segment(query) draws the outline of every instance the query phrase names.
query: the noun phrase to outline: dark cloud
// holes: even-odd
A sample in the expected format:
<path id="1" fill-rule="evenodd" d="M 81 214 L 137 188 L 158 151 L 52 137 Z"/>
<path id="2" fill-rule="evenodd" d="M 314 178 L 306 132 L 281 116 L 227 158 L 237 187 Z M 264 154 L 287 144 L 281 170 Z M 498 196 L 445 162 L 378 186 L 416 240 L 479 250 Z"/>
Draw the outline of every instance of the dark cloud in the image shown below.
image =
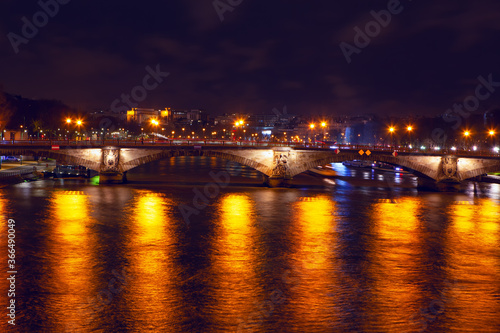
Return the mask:
<path id="1" fill-rule="evenodd" d="M 362 28 L 373 19 L 369 11 L 386 9 L 388 1 L 353 2 L 349 1 L 244 1 L 231 12 L 226 12 L 222 23 L 210 0 L 120 2 L 115 0 L 103 2 L 73 0 L 59 10 L 28 44 L 19 46 L 20 52 L 15 54 L 7 37 L 8 32 L 21 33 L 22 16 L 31 18 L 40 8 L 36 1 L 4 1 L 0 7 L 0 81 L 6 91 L 32 98 L 55 98 L 80 109 L 109 108 L 113 100 L 142 82 L 146 66 L 159 66 L 172 74 L 140 104 L 145 107 L 172 107 L 204 108 L 213 113 L 232 112 L 271 112 L 272 108 L 287 105 L 290 113 L 331 113 L 428 114 L 444 112 L 454 102 L 463 100 L 476 86 L 478 76 L 492 73 L 500 82 L 498 33 L 500 29 L 500 4 L 493 0 L 400 1 L 404 8 L 360 53 L 352 55 L 352 62 L 348 64 L 339 46 L 339 42 L 353 43 L 355 26 Z M 497 105 L 500 100 L 500 91 L 485 103 L 484 107 Z"/>

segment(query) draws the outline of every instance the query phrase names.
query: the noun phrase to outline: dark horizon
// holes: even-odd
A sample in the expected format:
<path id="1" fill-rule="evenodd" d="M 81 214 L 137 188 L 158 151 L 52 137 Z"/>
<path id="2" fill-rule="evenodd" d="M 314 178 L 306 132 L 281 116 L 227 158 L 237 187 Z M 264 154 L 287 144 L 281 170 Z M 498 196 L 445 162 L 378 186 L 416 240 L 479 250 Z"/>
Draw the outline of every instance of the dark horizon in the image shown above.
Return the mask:
<path id="1" fill-rule="evenodd" d="M 500 106 L 500 93 L 495 91 L 500 78 L 498 59 L 499 49 L 496 36 L 500 28 L 500 4 L 492 0 L 483 0 L 472 3 L 463 0 L 442 2 L 374 1 L 370 5 L 345 2 L 310 4 L 280 0 L 273 3 L 242 1 L 211 1 L 188 1 L 158 4 L 152 1 L 130 4 L 114 1 L 101 4 L 63 0 L 43 0 L 24 3 L 7 0 L 1 13 L 0 33 L 3 37 L 0 58 L 2 76 L 0 82 L 7 93 L 34 99 L 54 99 L 80 110 L 103 110 L 123 107 L 122 95 L 134 92 L 143 99 L 137 106 L 145 108 L 169 107 L 190 109 L 201 108 L 214 115 L 225 113 L 271 113 L 286 106 L 290 114 L 319 115 L 375 114 L 381 116 L 439 115 L 477 95 L 477 86 L 488 80 L 494 90 L 479 90 L 483 96 L 476 110 L 483 112 Z M 33 32 L 29 30 L 35 19 L 41 20 Z"/>

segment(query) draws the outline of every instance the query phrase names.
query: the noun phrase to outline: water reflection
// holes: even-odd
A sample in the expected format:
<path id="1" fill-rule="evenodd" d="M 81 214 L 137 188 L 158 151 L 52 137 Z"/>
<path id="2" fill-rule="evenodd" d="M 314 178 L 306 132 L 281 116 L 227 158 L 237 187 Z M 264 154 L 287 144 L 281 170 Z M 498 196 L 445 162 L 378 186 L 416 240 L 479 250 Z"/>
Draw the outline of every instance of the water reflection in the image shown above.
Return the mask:
<path id="1" fill-rule="evenodd" d="M 44 277 L 48 294 L 48 298 L 43 308 L 44 325 L 51 327 L 56 331 L 62 331 L 90 325 L 92 317 L 89 302 L 89 297 L 95 289 L 93 281 L 96 274 L 94 268 L 96 243 L 92 233 L 91 228 L 95 221 L 90 216 L 91 209 L 88 198 L 82 191 L 59 191 L 53 193 L 49 204 L 52 213 L 48 219 L 44 221 L 48 228 L 46 244 L 47 250 L 44 260 L 48 273 Z M 61 289 L 66 291 L 60 294 Z"/>
<path id="2" fill-rule="evenodd" d="M 164 327 L 176 328 L 180 319 L 176 314 L 180 303 L 179 298 L 179 290 L 176 286 L 179 272 L 174 260 L 179 253 L 173 235 L 175 227 L 170 217 L 172 209 L 172 203 L 165 195 L 144 190 L 137 192 L 128 210 L 130 227 L 126 239 L 126 248 L 125 252 L 129 262 L 129 270 L 135 275 L 128 285 L 124 294 L 127 299 L 127 303 L 129 314 L 126 319 L 129 327 L 136 331 L 161 331 Z"/>
<path id="3" fill-rule="evenodd" d="M 371 293 L 373 297 L 370 303 L 370 314 L 365 323 L 364 331 L 375 331 L 379 329 L 384 332 L 390 326 L 390 331 L 401 331 L 407 328 L 408 320 L 416 311 L 421 293 L 418 286 L 425 272 L 425 264 L 421 259 L 426 257 L 423 248 L 423 237 L 420 223 L 421 205 L 420 198 L 406 197 L 395 201 L 379 201 L 371 205 L 370 216 L 373 238 L 370 244 L 370 264 L 369 273 L 373 282 Z"/>
<path id="4" fill-rule="evenodd" d="M 0 217 L 4 222 L 7 217 L 7 199 L 6 199 L 2 190 L 0 190 Z M 6 231 L 6 229 L 2 229 L 2 231 Z M 3 226 L 6 223 L 2 223 Z"/>
<path id="5" fill-rule="evenodd" d="M 498 297 L 498 277 L 500 273 L 499 251 L 500 229 L 500 206 L 494 201 L 490 199 L 477 199 L 474 204 L 465 204 L 458 202 L 450 207 L 450 214 L 451 224 L 446 237 L 446 252 L 448 263 L 447 276 L 450 286 L 444 302 L 447 317 L 449 321 L 449 326 L 457 330 L 461 328 L 474 327 L 474 331 L 489 331 L 492 322 L 497 321 L 497 315 L 500 311 L 500 303 Z"/>
<path id="6" fill-rule="evenodd" d="M 283 279 L 287 286 L 285 296 L 290 299 L 285 305 L 291 313 L 292 317 L 288 324 L 295 330 L 306 332 L 319 331 L 330 331 L 338 318 L 338 304 L 334 304 L 335 298 L 326 296 L 338 290 L 338 286 L 336 253 L 337 240 L 334 232 L 336 219 L 333 214 L 336 208 L 330 197 L 321 195 L 313 197 L 303 197 L 292 206 L 291 227 L 294 239 L 292 256 L 290 262 L 292 269 L 284 274 Z"/>
<path id="7" fill-rule="evenodd" d="M 255 211 L 254 203 L 247 194 L 228 194 L 223 196 L 217 205 L 217 210 L 213 243 L 213 250 L 210 256 L 212 264 L 210 283 L 212 284 L 215 308 L 210 308 L 214 331 L 220 331 L 232 326 L 236 330 L 245 331 L 260 328 L 263 319 L 257 308 L 257 304 L 264 299 L 263 292 L 258 280 L 259 259 L 257 249 Z"/>

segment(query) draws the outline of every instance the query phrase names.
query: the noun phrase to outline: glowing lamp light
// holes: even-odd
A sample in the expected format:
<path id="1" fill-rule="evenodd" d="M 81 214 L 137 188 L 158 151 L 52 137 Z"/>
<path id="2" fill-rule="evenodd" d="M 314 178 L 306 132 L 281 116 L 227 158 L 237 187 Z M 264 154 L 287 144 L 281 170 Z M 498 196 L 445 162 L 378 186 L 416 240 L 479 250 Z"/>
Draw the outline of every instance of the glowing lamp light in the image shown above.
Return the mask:
<path id="1" fill-rule="evenodd" d="M 66 121 L 67 124 L 70 124 L 71 123 L 71 119 L 69 118 L 67 118 Z"/>
<path id="2" fill-rule="evenodd" d="M 477 146 L 473 146 L 473 150 L 476 151 L 477 151 Z"/>
<path id="3" fill-rule="evenodd" d="M 425 150 L 427 148 L 425 146 L 421 146 L 420 148 L 421 150 Z"/>
<path id="4" fill-rule="evenodd" d="M 457 148 L 453 146 L 452 148 L 451 146 L 451 150 L 456 151 L 457 149 Z"/>
<path id="5" fill-rule="evenodd" d="M 494 149 L 493 147 L 493 151 L 496 153 L 499 153 L 500 152 L 500 148 L 499 147 L 495 147 Z"/>
<path id="6" fill-rule="evenodd" d="M 314 124 L 310 124 L 310 128 L 313 129 L 315 128 L 315 125 Z"/>
<path id="7" fill-rule="evenodd" d="M 438 151 L 442 148 L 439 147 L 434 147 L 434 150 Z"/>

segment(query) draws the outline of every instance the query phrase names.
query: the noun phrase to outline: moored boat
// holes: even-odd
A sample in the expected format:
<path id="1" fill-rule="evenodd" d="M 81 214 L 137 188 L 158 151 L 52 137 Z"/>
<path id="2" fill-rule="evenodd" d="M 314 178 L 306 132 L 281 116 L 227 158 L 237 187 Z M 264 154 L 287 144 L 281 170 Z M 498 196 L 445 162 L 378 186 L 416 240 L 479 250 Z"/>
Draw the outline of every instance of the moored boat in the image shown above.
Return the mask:
<path id="1" fill-rule="evenodd" d="M 318 166 L 312 169 L 308 170 L 310 173 L 324 177 L 335 177 L 337 176 L 337 172 L 331 168 Z"/>
<path id="2" fill-rule="evenodd" d="M 402 173 L 406 174 L 410 173 L 409 171 L 400 166 L 395 166 L 390 164 L 374 161 L 376 162 L 372 163 L 372 169 L 375 170 L 387 172 Z"/>
<path id="3" fill-rule="evenodd" d="M 345 166 L 346 166 L 362 168 L 367 168 L 371 166 L 371 161 L 363 160 L 355 160 L 351 161 L 345 161 L 341 163 Z"/>

